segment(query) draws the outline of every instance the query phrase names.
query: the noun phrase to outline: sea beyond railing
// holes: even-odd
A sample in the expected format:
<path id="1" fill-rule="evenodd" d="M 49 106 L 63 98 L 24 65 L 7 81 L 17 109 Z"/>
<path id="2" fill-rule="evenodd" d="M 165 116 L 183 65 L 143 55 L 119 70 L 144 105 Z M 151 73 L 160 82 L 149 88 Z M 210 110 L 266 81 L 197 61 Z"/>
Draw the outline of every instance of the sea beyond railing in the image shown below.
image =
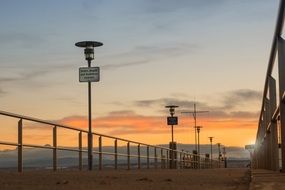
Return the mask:
<path id="1" fill-rule="evenodd" d="M 104 156 L 108 156 L 108 160 L 110 161 L 110 157 L 113 157 L 113 169 L 118 169 L 118 166 L 122 164 L 118 163 L 118 157 L 126 159 L 126 164 L 123 165 L 129 170 L 132 168 L 140 169 L 145 168 L 165 169 L 169 168 L 178 169 L 199 169 L 223 167 L 222 161 L 218 160 L 210 159 L 209 156 L 203 156 L 183 150 L 175 150 L 165 147 L 143 143 L 126 139 L 103 134 L 92 132 L 92 135 L 98 139 L 98 146 L 93 148 L 93 154 L 98 156 L 97 162 L 98 169 L 101 170 L 105 167 L 103 163 Z M 52 150 L 52 169 L 55 171 L 62 167 L 58 166 L 58 151 L 70 151 L 78 153 L 78 169 L 83 170 L 83 154 L 87 154 L 87 148 L 83 146 L 82 136 L 88 134 L 89 131 L 53 122 L 8 112 L 4 111 L 0 111 L 0 116 L 18 119 L 16 124 L 18 129 L 17 134 L 17 142 L 2 141 L 0 138 L 0 145 L 13 146 L 17 148 L 17 166 L 18 172 L 23 172 L 23 147 L 46 149 Z M 23 143 L 23 131 L 25 128 L 23 121 L 27 121 L 35 123 L 44 124 L 43 126 L 39 126 L 39 130 L 42 127 L 52 127 L 52 145 L 48 146 L 44 145 Z M 74 147 L 58 146 L 58 137 L 57 133 L 59 128 L 65 129 L 71 131 L 78 132 L 78 146 Z M 108 139 L 108 141 L 113 141 L 113 152 L 111 149 L 103 150 L 103 139 Z M 118 143 L 123 144 L 126 150 L 122 152 L 118 152 Z M 110 168 L 109 164 L 108 168 Z"/>

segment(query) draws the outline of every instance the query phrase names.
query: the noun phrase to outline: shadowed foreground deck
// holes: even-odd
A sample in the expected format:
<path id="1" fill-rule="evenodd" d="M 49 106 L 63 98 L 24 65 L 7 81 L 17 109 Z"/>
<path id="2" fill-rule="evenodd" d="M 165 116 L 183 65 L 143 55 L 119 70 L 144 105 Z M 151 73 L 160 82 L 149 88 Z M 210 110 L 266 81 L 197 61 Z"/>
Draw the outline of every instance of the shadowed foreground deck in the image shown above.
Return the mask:
<path id="1" fill-rule="evenodd" d="M 178 189 L 194 189 L 203 190 L 207 189 L 216 190 L 226 190 L 230 189 L 241 190 L 247 190 L 249 186 L 250 176 L 248 169 L 214 169 L 210 170 L 134 170 L 128 171 L 124 170 L 114 171 L 95 171 L 91 172 L 65 171 L 56 172 L 48 171 L 28 171 L 21 174 L 10 172 L 0 172 L 0 190 L 12 190 L 21 189 L 26 190 L 41 189 L 50 190 L 54 189 L 83 190 L 97 189 L 118 190 L 122 189 L 126 190 L 155 189 L 171 190 Z"/>
<path id="2" fill-rule="evenodd" d="M 257 170 L 252 170 L 251 175 L 252 180 L 251 181 L 250 188 L 248 189 L 253 190 L 285 190 L 285 174 L 283 173 L 273 171 L 269 170 L 255 169 Z"/>

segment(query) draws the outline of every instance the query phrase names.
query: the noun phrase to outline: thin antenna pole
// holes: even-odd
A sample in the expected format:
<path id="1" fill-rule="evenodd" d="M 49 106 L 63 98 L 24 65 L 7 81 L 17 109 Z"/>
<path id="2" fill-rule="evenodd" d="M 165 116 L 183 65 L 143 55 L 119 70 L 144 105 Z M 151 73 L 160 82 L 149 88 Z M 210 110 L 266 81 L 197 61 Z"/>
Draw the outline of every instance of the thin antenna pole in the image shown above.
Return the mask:
<path id="1" fill-rule="evenodd" d="M 196 114 L 197 114 L 196 109 L 196 105 L 194 102 L 194 111 L 193 115 L 195 124 L 194 126 L 195 134 L 195 150 L 198 150 L 197 141 L 197 129 Z"/>
<path id="2" fill-rule="evenodd" d="M 198 114 L 202 113 L 206 113 L 210 111 L 197 111 L 196 107 L 196 103 L 194 101 L 194 110 L 192 111 L 184 111 L 180 113 L 185 114 L 192 114 L 194 119 L 194 123 L 195 137 L 195 148 L 196 152 L 198 150 L 197 139 L 197 114 L 200 113 Z"/>

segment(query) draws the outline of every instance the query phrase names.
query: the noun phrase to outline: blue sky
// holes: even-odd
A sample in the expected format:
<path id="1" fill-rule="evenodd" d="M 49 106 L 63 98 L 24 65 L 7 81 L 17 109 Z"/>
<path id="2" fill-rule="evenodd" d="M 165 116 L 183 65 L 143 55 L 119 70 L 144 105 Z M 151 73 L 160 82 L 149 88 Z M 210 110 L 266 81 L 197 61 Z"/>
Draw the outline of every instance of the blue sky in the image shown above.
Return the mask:
<path id="1" fill-rule="evenodd" d="M 101 67 L 101 81 L 93 85 L 93 117 L 103 117 L 115 111 L 123 113 L 135 113 L 141 115 L 163 115 L 163 105 L 168 103 L 175 102 L 186 105 L 183 109 L 191 109 L 195 98 L 200 108 L 211 109 L 213 117 L 226 112 L 243 112 L 254 115 L 259 111 L 266 69 L 279 1 L 257 0 L 184 0 L 177 1 L 165 0 L 109 0 L 75 0 L 63 1 L 14 0 L 0 2 L 0 99 L 1 109 L 47 119 L 59 119 L 74 115 L 86 115 L 87 97 L 87 85 L 78 82 L 78 68 L 86 64 L 83 55 L 83 50 L 74 46 L 75 42 L 85 40 L 92 40 L 104 42 L 104 46 L 95 50 L 96 58 L 92 64 Z M 146 106 L 137 106 L 139 101 L 154 101 L 159 102 Z M 228 110 L 223 109 L 229 104 L 235 104 Z"/>

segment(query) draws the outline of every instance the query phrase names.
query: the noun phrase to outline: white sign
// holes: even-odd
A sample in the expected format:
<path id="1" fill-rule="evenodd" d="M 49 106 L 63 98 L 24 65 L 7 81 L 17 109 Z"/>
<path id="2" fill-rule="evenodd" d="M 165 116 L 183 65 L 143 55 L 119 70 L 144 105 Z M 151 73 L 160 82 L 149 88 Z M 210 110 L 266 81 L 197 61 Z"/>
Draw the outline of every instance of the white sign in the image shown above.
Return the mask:
<path id="1" fill-rule="evenodd" d="M 83 67 L 79 68 L 79 81 L 82 82 L 99 82 L 100 78 L 100 68 L 98 67 Z"/>

